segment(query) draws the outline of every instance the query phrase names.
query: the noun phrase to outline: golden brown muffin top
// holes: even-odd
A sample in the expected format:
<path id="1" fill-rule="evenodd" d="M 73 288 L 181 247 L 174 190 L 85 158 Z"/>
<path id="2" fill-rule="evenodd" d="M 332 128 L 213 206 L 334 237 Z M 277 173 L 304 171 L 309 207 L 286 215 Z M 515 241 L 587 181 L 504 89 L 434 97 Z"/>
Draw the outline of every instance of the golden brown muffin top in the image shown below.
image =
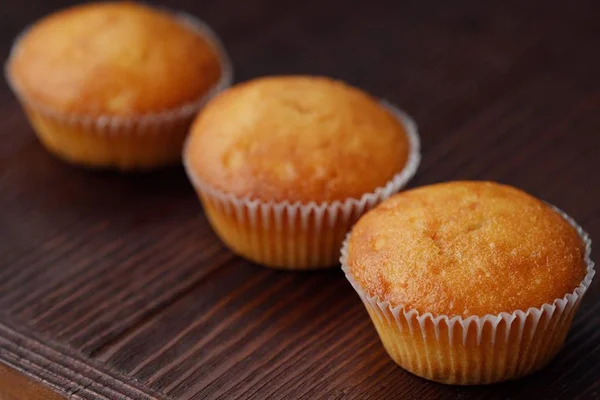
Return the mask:
<path id="1" fill-rule="evenodd" d="M 189 167 L 200 180 L 216 189 L 242 197 L 246 196 L 264 201 L 323 202 L 356 198 L 385 184 L 406 165 L 409 152 L 409 141 L 403 125 L 374 99 L 365 93 L 338 81 L 320 77 L 298 76 L 262 78 L 234 86 L 216 97 L 202 110 L 192 128 L 185 156 Z"/>
<path id="2" fill-rule="evenodd" d="M 77 6 L 49 15 L 33 25 L 17 43 L 8 64 L 8 73 L 17 89 L 27 100 L 38 103 L 56 111 L 92 115 L 134 115 L 170 110 L 195 101 L 216 84 L 220 76 L 220 62 L 215 49 L 194 29 L 168 13 L 135 3 L 99 3 Z"/>
<path id="3" fill-rule="evenodd" d="M 370 296 L 378 296 L 381 301 L 389 300 L 392 306 L 404 305 L 407 310 L 415 309 L 421 313 L 430 312 L 434 315 L 463 316 L 494 314 L 539 307 L 573 291 L 585 277 L 584 244 L 575 229 L 553 209 L 541 201 L 515 188 L 490 182 L 453 182 L 428 186 L 404 192 L 392 197 L 365 215 L 353 228 L 348 247 L 348 271 Z"/>

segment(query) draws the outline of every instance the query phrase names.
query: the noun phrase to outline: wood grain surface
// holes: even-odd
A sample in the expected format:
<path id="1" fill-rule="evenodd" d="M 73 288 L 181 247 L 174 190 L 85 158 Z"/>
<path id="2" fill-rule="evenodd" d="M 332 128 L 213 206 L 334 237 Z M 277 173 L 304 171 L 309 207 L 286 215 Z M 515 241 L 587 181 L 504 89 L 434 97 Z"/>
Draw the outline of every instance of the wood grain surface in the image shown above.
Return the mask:
<path id="1" fill-rule="evenodd" d="M 285 273 L 259 267 L 232 255 L 215 237 L 181 168 L 146 174 L 126 175 L 73 168 L 53 158 L 41 147 L 6 84 L 0 85 L 0 362 L 4 365 L 64 397 L 79 399 L 390 399 L 394 398 L 419 399 L 600 399 L 600 286 L 597 278 L 583 302 L 564 349 L 545 370 L 518 381 L 483 387 L 451 387 L 428 382 L 397 368 L 386 355 L 364 308 L 338 268 L 315 273 Z M 423 163 L 411 186 L 456 179 L 489 179 L 515 185 L 567 211 L 595 238 L 600 238 L 600 3 L 595 1 L 526 1 L 430 0 L 415 2 L 179 0 L 162 4 L 200 16 L 220 33 L 235 65 L 237 82 L 261 75 L 298 73 L 330 75 L 347 81 L 406 109 L 418 122 L 423 143 Z M 23 0 L 16 2 L 0 1 L 0 45 L 6 56 L 12 40 L 28 23 L 53 10 L 68 5 L 68 1 Z M 36 398 L 17 388 L 26 386 L 16 378 L 0 379 L 8 398 Z"/>

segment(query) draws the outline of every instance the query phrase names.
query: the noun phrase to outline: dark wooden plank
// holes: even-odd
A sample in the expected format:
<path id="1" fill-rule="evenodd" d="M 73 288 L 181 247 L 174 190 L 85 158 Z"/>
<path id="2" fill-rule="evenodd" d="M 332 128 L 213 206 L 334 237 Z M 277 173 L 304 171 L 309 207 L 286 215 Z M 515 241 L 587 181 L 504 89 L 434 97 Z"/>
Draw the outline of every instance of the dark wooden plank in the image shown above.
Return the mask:
<path id="1" fill-rule="evenodd" d="M 166 398 L 159 393 L 155 392 L 133 380 L 117 373 L 108 371 L 92 360 L 83 358 L 75 351 L 46 337 L 40 336 L 25 327 L 7 322 L 1 322 L 0 327 L 0 353 L 2 357 L 2 363 L 16 370 L 37 380 L 70 398 L 79 399 L 114 399 L 137 400 L 158 400 Z"/>
<path id="2" fill-rule="evenodd" d="M 124 175 L 75 169 L 54 159 L 38 143 L 5 83 L 0 86 L 0 251 L 0 386 L 8 387 L 0 395 L 26 398 L 29 385 L 42 385 L 73 399 L 180 399 L 451 398 L 472 399 L 543 398 L 600 399 L 600 285 L 595 281 L 584 301 L 564 349 L 546 369 L 524 379 L 486 387 L 450 387 L 427 382 L 396 367 L 386 355 L 364 309 L 339 269 L 305 274 L 267 270 L 233 256 L 215 237 L 181 168 L 146 174 Z M 600 237 L 600 132 L 600 56 L 598 52 L 600 3 L 592 1 L 563 2 L 479 1 L 474 0 L 409 2 L 323 1 L 288 2 L 257 0 L 252 2 L 176 0 L 163 4 L 197 14 L 220 32 L 234 62 L 238 81 L 266 74 L 299 73 L 324 74 L 344 79 L 406 109 L 419 123 L 423 144 L 423 163 L 412 186 L 453 179 L 492 179 L 516 185 L 564 209 L 584 226 L 593 238 Z M 19 7 L 0 1 L 0 44 L 7 54 L 13 37 L 32 20 L 73 2 L 66 0 L 24 0 Z"/>

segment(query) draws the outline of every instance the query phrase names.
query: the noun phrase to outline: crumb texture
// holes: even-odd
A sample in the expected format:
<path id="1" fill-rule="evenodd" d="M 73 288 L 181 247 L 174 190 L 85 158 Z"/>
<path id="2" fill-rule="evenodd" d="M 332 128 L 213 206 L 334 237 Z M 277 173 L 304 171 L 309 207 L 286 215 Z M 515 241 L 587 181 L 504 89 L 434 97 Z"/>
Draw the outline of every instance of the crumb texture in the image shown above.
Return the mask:
<path id="1" fill-rule="evenodd" d="M 430 312 L 435 315 L 463 316 L 491 314 L 521 310 L 550 303 L 575 289 L 585 277 L 584 245 L 574 228 L 550 207 L 531 196 L 515 188 L 490 182 L 453 182 L 429 186 L 407 191 L 392 197 L 364 216 L 354 227 L 349 244 L 348 265 L 350 272 L 369 295 L 390 301 L 393 306 L 404 305 L 421 313 Z"/>
<path id="2" fill-rule="evenodd" d="M 257 79 L 234 87 L 220 94 L 205 107 L 194 124 L 186 154 L 188 164 L 204 182 L 222 191 L 267 201 L 318 202 L 356 198 L 385 184 L 405 166 L 409 151 L 408 139 L 403 125 L 374 99 L 363 92 L 340 82 L 325 78 L 296 76 Z"/>
<path id="3" fill-rule="evenodd" d="M 168 13 L 135 3 L 99 3 L 73 7 L 48 16 L 33 25 L 19 41 L 8 63 L 9 77 L 25 99 L 39 103 L 58 112 L 92 115 L 126 115 L 152 113 L 176 108 L 198 99 L 217 82 L 220 76 L 220 62 L 214 49 L 197 31 Z"/>

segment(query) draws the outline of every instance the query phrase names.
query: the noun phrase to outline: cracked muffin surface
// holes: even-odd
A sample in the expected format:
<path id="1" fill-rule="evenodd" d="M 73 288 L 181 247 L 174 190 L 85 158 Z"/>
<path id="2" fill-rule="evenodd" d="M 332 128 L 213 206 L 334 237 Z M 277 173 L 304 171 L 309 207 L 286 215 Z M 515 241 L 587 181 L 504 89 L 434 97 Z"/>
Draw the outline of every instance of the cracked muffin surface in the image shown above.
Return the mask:
<path id="1" fill-rule="evenodd" d="M 575 229 L 550 206 L 518 189 L 491 182 L 452 182 L 428 186 L 403 192 L 390 198 L 362 217 L 353 229 L 348 245 L 348 270 L 369 296 L 378 296 L 381 301 L 389 301 L 392 306 L 404 305 L 405 309 L 415 309 L 421 313 L 430 312 L 434 315 L 464 316 L 494 314 L 537 307 L 570 293 L 580 284 L 585 275 L 584 244 Z"/>
<path id="2" fill-rule="evenodd" d="M 79 5 L 58 11 L 41 19 L 25 32 L 14 48 L 7 66 L 7 71 L 13 86 L 27 100 L 56 112 L 90 116 L 94 117 L 103 115 L 132 117 L 175 109 L 197 101 L 216 85 L 221 76 L 221 61 L 213 43 L 187 19 L 178 14 L 136 3 L 116 2 Z"/>
<path id="3" fill-rule="evenodd" d="M 201 180 L 210 186 L 233 195 L 266 201 L 323 202 L 356 198 L 385 184 L 406 166 L 409 153 L 409 142 L 405 128 L 400 121 L 376 100 L 365 93 L 341 82 L 326 78 L 305 76 L 283 76 L 256 79 L 233 87 L 213 99 L 198 116 L 192 128 L 185 154 L 188 165 Z"/>

